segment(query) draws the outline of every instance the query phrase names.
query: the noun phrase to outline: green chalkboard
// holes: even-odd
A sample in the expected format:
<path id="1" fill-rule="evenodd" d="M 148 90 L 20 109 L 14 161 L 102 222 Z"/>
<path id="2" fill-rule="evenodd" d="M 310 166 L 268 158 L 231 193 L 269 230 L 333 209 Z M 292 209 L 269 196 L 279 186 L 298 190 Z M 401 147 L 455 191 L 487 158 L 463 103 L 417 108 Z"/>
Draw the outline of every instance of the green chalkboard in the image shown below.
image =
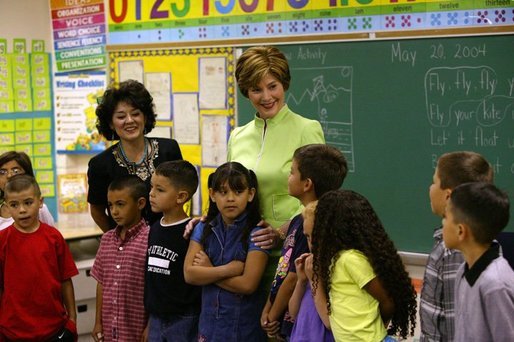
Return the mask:
<path id="1" fill-rule="evenodd" d="M 291 62 L 292 84 L 286 96 L 287 103 L 295 112 L 320 121 L 324 130 L 327 143 L 338 147 L 346 156 L 350 163 L 350 172 L 343 187 L 355 190 L 365 195 L 375 207 L 387 230 L 401 251 L 427 252 L 431 249 L 433 231 L 442 221 L 431 213 L 428 191 L 438 156 L 448 151 L 471 150 L 481 153 L 495 166 L 495 183 L 508 192 L 514 202 L 514 35 L 444 38 L 323 43 L 279 46 Z M 246 98 L 238 94 L 238 124 L 243 125 L 252 119 L 255 112 Z M 514 218 L 509 225 L 508 231 L 514 226 Z M 514 217 L 514 206 L 510 217 Z"/>

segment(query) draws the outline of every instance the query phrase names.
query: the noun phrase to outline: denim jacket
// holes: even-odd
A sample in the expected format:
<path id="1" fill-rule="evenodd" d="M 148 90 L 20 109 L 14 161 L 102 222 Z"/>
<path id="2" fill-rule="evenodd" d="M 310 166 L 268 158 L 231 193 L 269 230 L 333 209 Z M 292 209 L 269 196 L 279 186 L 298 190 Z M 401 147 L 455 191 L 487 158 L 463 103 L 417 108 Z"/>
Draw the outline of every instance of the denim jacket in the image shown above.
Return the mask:
<path id="1" fill-rule="evenodd" d="M 260 317 L 263 305 L 257 292 L 250 295 L 242 295 L 225 290 L 215 284 L 209 284 L 202 287 L 202 307 L 199 326 L 199 341 L 221 341 L 225 342 L 234 341 L 266 341 L 265 336 L 260 324 Z M 231 225 L 225 226 L 220 214 L 209 223 L 199 223 L 193 233 L 191 239 L 203 245 L 204 250 L 208 256 L 213 266 L 225 265 L 234 260 L 246 261 L 248 251 L 258 250 L 268 254 L 269 252 L 254 245 L 248 236 L 247 249 L 240 240 L 247 216 L 245 212 Z M 212 229 L 212 231 L 203 242 L 202 238 L 204 229 Z M 257 227 L 251 231 L 261 229 Z"/>

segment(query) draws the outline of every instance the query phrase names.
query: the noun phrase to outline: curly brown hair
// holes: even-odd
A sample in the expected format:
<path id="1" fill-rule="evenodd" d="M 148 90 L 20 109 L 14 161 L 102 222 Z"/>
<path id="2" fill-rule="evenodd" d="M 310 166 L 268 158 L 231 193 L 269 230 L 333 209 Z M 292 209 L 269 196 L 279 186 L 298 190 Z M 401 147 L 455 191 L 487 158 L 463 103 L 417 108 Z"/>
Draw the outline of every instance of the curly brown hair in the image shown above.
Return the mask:
<path id="1" fill-rule="evenodd" d="M 115 109 L 119 103 L 124 102 L 132 106 L 137 109 L 141 110 L 145 118 L 145 134 L 150 133 L 155 126 L 156 122 L 156 116 L 153 98 L 143 84 L 135 80 L 129 80 L 116 84 L 112 84 L 104 93 L 102 97 L 98 99 L 98 105 L 96 109 L 97 120 L 96 125 L 98 132 L 108 140 L 119 140 L 119 136 L 111 127 L 112 120 Z"/>
<path id="2" fill-rule="evenodd" d="M 368 200 L 358 193 L 348 190 L 336 190 L 327 192 L 319 199 L 315 215 L 315 221 L 312 236 L 312 251 L 314 255 L 313 265 L 315 277 L 313 291 L 318 287 L 318 279 L 324 279 L 324 289 L 329 295 L 331 286 L 331 277 L 334 270 L 335 260 L 341 251 L 353 249 L 361 252 L 366 256 L 376 275 L 393 301 L 395 310 L 388 328 L 388 335 L 398 335 L 405 339 L 409 334 L 413 335 L 416 322 L 416 293 L 394 244 L 387 234 L 380 220 Z M 330 313 L 330 301 L 327 305 Z"/>

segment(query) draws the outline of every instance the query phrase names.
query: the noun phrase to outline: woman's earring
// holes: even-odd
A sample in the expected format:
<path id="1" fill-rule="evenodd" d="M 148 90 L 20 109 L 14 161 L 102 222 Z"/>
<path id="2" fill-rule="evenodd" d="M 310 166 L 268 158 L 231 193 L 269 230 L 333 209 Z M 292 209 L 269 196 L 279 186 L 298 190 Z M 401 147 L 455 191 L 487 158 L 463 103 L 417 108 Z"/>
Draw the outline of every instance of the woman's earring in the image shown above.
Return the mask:
<path id="1" fill-rule="evenodd" d="M 112 135 L 111 140 L 112 141 L 116 140 L 114 138 L 114 131 L 112 131 Z"/>

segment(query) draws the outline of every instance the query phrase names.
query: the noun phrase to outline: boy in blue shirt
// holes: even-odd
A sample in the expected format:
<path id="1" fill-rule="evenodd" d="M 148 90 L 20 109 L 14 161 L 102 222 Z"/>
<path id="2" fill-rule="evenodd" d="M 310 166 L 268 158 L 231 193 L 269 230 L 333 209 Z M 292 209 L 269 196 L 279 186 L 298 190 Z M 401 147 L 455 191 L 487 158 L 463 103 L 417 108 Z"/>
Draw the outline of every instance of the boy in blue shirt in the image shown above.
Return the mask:
<path id="1" fill-rule="evenodd" d="M 446 247 L 460 250 L 464 257 L 465 263 L 461 265 L 456 275 L 455 286 L 455 341 L 514 341 L 514 272 L 508 263 L 500 254 L 499 244 L 493 241 L 508 223 L 510 206 L 508 196 L 490 183 L 466 183 L 455 188 L 452 193 L 443 218 L 443 237 Z"/>
<path id="2" fill-rule="evenodd" d="M 299 148 L 295 151 L 288 180 L 288 191 L 290 195 L 299 199 L 304 206 L 316 200 L 327 191 L 340 189 L 347 173 L 347 162 L 341 152 L 334 147 L 323 144 L 310 144 Z M 285 239 L 275 277 L 273 281 L 269 296 L 261 316 L 261 325 L 268 335 L 288 339 L 291 333 L 294 321 L 288 312 L 288 303 L 297 282 L 296 270 L 294 261 L 303 254 L 309 252 L 306 238 L 303 232 L 303 218 L 300 213 L 292 219 Z"/>

